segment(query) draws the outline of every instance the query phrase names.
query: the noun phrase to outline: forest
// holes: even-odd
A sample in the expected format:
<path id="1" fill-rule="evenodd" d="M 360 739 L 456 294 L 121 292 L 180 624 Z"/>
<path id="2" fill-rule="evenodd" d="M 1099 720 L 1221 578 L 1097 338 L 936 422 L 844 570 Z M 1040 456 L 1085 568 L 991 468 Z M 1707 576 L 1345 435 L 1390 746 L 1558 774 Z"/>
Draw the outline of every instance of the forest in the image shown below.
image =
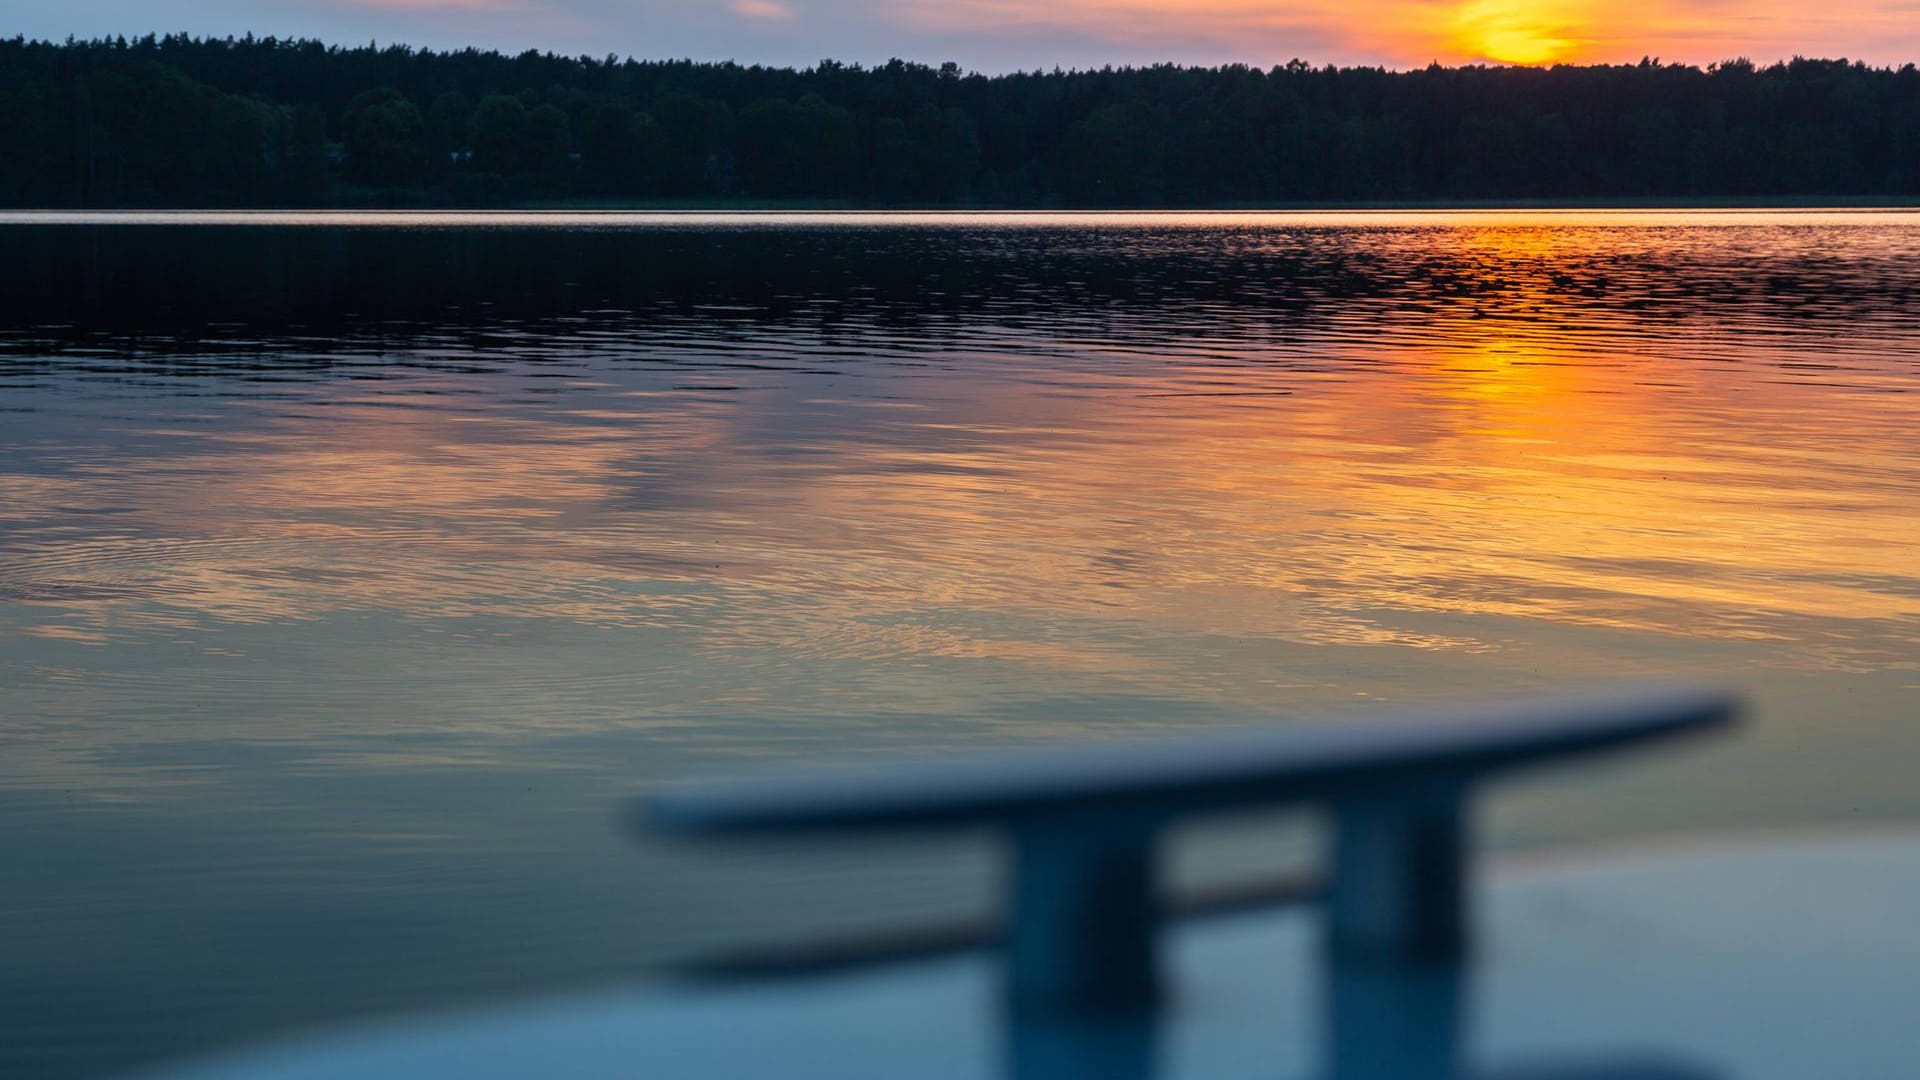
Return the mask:
<path id="1" fill-rule="evenodd" d="M 832 206 L 1196 207 L 1488 200 L 1906 198 L 1920 195 L 1920 71 L 1810 58 L 1764 66 L 1738 59 L 1702 68 L 1653 61 L 1605 66 L 1368 68 L 1165 65 L 985 75 L 897 60 L 873 67 L 824 61 L 807 69 L 372 45 L 346 48 L 312 40 L 173 36 L 57 42 L 0 39 L 0 206 L 35 207 L 690 205 L 814 204 Z"/>

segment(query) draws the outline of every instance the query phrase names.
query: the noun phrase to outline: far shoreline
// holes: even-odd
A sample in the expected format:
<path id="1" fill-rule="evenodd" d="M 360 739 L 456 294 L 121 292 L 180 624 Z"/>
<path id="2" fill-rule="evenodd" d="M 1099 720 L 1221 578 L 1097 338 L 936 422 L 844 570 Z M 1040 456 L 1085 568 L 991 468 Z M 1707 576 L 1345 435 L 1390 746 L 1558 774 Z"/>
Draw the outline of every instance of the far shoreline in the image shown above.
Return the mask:
<path id="1" fill-rule="evenodd" d="M 1320 200 L 1139 206 L 989 204 L 985 203 L 900 204 L 807 200 L 540 200 L 486 207 L 418 207 L 424 209 L 531 211 L 703 211 L 714 212 L 781 211 L 926 212 L 1061 213 L 1233 213 L 1328 211 L 1547 210 L 1870 209 L 1920 209 L 1920 196 L 1827 195 L 1779 197 L 1698 197 L 1487 199 L 1441 200 Z M 334 206 L 330 209 L 373 209 L 369 207 Z"/>
<path id="2" fill-rule="evenodd" d="M 1333 200 L 1150 206 L 1037 205 L 970 203 L 919 203 L 897 204 L 826 200 L 709 199 L 635 200 L 536 200 L 470 205 L 405 200 L 332 202 L 320 205 L 258 206 L 128 205 L 0 207 L 0 215 L 295 214 L 679 213 L 1022 214 L 1197 214 L 1343 212 L 1543 211 L 1855 211 L 1920 209 L 1920 196 L 1827 196 L 1777 197 L 1687 197 L 1341 201 Z"/>

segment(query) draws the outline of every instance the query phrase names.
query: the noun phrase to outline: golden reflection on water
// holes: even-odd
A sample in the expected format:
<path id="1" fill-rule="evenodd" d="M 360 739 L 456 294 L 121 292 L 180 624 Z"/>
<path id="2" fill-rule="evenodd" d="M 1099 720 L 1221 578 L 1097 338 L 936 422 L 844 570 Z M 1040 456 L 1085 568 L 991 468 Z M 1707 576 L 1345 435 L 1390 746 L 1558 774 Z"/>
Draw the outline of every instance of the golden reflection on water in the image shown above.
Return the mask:
<path id="1" fill-rule="evenodd" d="M 835 423 L 799 462 L 770 458 L 747 436 L 762 418 L 753 402 L 675 401 L 538 416 L 444 410 L 429 398 L 334 406 L 243 433 L 181 435 L 188 449 L 151 461 L 79 467 L 63 480 L 9 476 L 13 505 L 137 500 L 138 530 L 56 540 L 22 565 L 51 587 L 105 585 L 103 598 L 51 604 L 26 632 L 105 641 L 157 628 L 313 620 L 344 611 L 386 610 L 428 620 L 510 615 L 610 627 L 660 625 L 746 603 L 778 607 L 804 594 L 796 611 L 704 627 L 709 645 L 774 645 L 802 656 L 948 655 L 1096 668 L 1133 661 L 1058 641 L 997 640 L 917 624 L 918 613 L 951 607 L 978 615 L 1122 618 L 1292 639 L 1481 648 L 1485 642 L 1394 633 L 1364 609 L 1507 614 L 1686 636 L 1781 637 L 1781 619 L 1896 620 L 1920 615 L 1920 599 L 1859 584 L 1916 578 L 1913 502 L 1889 497 L 1894 478 L 1914 475 L 1905 403 L 1848 397 L 1845 453 L 1819 444 L 1832 421 L 1803 416 L 1804 388 L 1769 388 L 1694 365 L 1645 366 L 1577 355 L 1531 336 L 1529 324 L 1463 318 L 1430 326 L 1431 340 L 1387 352 L 1391 375 L 1359 382 L 1333 376 L 1262 395 L 1260 375 L 1242 376 L 1226 396 L 1184 395 L 1194 371 L 1128 372 L 1126 394 L 1069 394 L 1009 405 L 1004 384 L 952 381 L 873 441 L 853 422 Z M 682 505 L 622 510 L 622 493 L 660 479 L 683 491 Z M 1217 611 L 1211 590 L 1253 590 L 1272 602 Z"/>
<path id="2" fill-rule="evenodd" d="M 770 761 L 941 753 L 1029 738 L 1069 739 L 1638 679 L 1695 675 L 1752 693 L 1757 723 L 1735 741 L 1498 799 L 1486 833 L 1494 845 L 1571 842 L 1719 827 L 1920 817 L 1912 776 L 1920 698 L 1920 214 L 1521 214 L 776 217 L 654 223 L 628 215 L 447 217 L 287 215 L 178 234 L 128 220 L 40 250 L 27 307 L 48 326 L 0 327 L 0 793 L 10 813 L 0 855 L 36 871 L 1 882 L 0 951 L 27 1001 L 53 969 L 83 1016 L 111 1015 L 143 984 L 207 1041 L 320 1018 L 380 986 L 393 1010 L 443 1004 L 452 986 L 509 989 L 600 979 L 690 947 L 922 921 L 984 898 L 983 864 L 945 847 L 867 857 L 707 855 L 633 843 L 606 825 L 614 800 L 666 779 Z M 1265 830 L 1250 844 L 1184 848 L 1202 870 L 1244 873 L 1287 845 Z M 281 1021 L 235 1019 L 240 999 L 279 1003 Z M 79 251 L 60 288 L 38 283 Z"/>
<path id="3" fill-rule="evenodd" d="M 1173 701 L 1224 712 L 1306 711 L 1363 696 L 1413 700 L 1587 679 L 1764 668 L 1828 673 L 1911 670 L 1920 619 L 1920 439 L 1911 422 L 1913 331 L 1856 318 L 1843 338 L 1695 300 L 1657 324 L 1590 281 L 1592 261 L 1749 243 L 1744 232 L 1672 233 L 1660 214 L 1625 231 L 1470 213 L 1381 243 L 1436 248 L 1462 283 L 1404 313 L 1356 298 L 1301 328 L 1245 304 L 1168 310 L 1134 334 L 1049 323 L 953 343 L 857 329 L 852 349 L 917 349 L 935 362 L 820 379 L 772 363 L 818 345 L 787 325 L 724 324 L 754 373 L 681 373 L 601 361 L 537 392 L 512 373 L 423 368 L 394 383 L 314 380 L 269 403 L 234 396 L 166 418 L 116 420 L 138 452 L 94 445 L 53 472 L 0 472 L 9 649 L 32 664 L 22 700 L 47 714 L 138 715 L 141 695 L 179 713 L 162 735 L 128 719 L 114 738 L 228 737 L 247 711 L 311 689 L 300 682 L 360 635 L 422 668 L 377 671 L 377 693 L 442 701 L 436 733 L 594 733 L 633 723 L 699 730 L 717 714 L 764 715 L 774 747 L 785 715 L 925 716 L 928 739 L 1071 734 Z M 392 704 L 343 715 L 318 700 L 301 739 L 391 730 Z M 644 343 L 646 332 L 611 329 L 541 347 L 588 358 Z M 1771 237 L 1776 249 L 1870 243 L 1821 220 Z M 189 648 L 195 675 L 170 681 L 126 660 L 172 644 Z M 1016 722 L 1017 703 L 1061 695 L 1109 703 Z M 90 757 L 50 727 L 57 783 Z M 453 643 L 507 643 L 476 679 Z M 1284 248 L 1328 242 L 1312 230 L 1247 235 Z M 610 657 L 606 672 L 575 671 L 583 640 Z M 262 660 L 256 646 L 291 633 L 307 648 Z M 1669 286 L 1655 272 L 1624 286 L 1656 298 Z M 112 509 L 98 519 L 49 508 Z"/>

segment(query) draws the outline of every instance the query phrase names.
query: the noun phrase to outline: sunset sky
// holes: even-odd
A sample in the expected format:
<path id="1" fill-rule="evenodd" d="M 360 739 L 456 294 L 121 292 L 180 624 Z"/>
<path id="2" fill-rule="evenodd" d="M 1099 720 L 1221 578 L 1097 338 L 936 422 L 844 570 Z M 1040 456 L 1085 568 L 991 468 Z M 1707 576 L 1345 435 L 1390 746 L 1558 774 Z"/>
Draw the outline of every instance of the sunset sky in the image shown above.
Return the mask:
<path id="1" fill-rule="evenodd" d="M 1644 56 L 1703 64 L 1744 55 L 1762 62 L 1799 55 L 1861 59 L 1879 65 L 1920 60 L 1920 0 L 1343 0 L 7 0 L 0 33 L 53 38 L 174 31 L 320 37 L 339 42 L 396 41 L 437 46 L 476 45 L 514 50 L 530 47 L 564 52 L 808 64 L 824 57 L 871 63 L 895 56 L 932 62 L 951 60 L 981 71 L 1167 60 L 1192 63 L 1245 62 L 1265 67 L 1297 57 L 1316 63 L 1381 64 L 1398 67 L 1490 60 L 1513 63 L 1631 61 Z"/>

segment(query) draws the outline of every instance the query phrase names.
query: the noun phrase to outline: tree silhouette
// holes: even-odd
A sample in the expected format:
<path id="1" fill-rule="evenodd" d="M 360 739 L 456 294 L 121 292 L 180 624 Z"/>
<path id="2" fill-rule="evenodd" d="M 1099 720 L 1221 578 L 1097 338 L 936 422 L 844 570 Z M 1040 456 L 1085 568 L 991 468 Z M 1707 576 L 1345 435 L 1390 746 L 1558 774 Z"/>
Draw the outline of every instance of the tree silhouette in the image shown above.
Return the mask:
<path id="1" fill-rule="evenodd" d="M 985 76 L 895 60 L 876 67 L 824 62 L 810 69 L 367 46 L 352 48 L 276 38 L 202 39 L 185 35 L 56 43 L 0 39 L 0 204 L 48 206 L 338 204 L 480 205 L 535 200 L 772 199 L 879 205 L 1210 206 L 1332 201 L 1920 197 L 1920 71 L 1808 58 L 1762 67 L 1741 59 L 1704 68 L 1655 63 L 1526 69 L 1472 66 L 1395 72 L 1374 68 L 1148 66 Z"/>

